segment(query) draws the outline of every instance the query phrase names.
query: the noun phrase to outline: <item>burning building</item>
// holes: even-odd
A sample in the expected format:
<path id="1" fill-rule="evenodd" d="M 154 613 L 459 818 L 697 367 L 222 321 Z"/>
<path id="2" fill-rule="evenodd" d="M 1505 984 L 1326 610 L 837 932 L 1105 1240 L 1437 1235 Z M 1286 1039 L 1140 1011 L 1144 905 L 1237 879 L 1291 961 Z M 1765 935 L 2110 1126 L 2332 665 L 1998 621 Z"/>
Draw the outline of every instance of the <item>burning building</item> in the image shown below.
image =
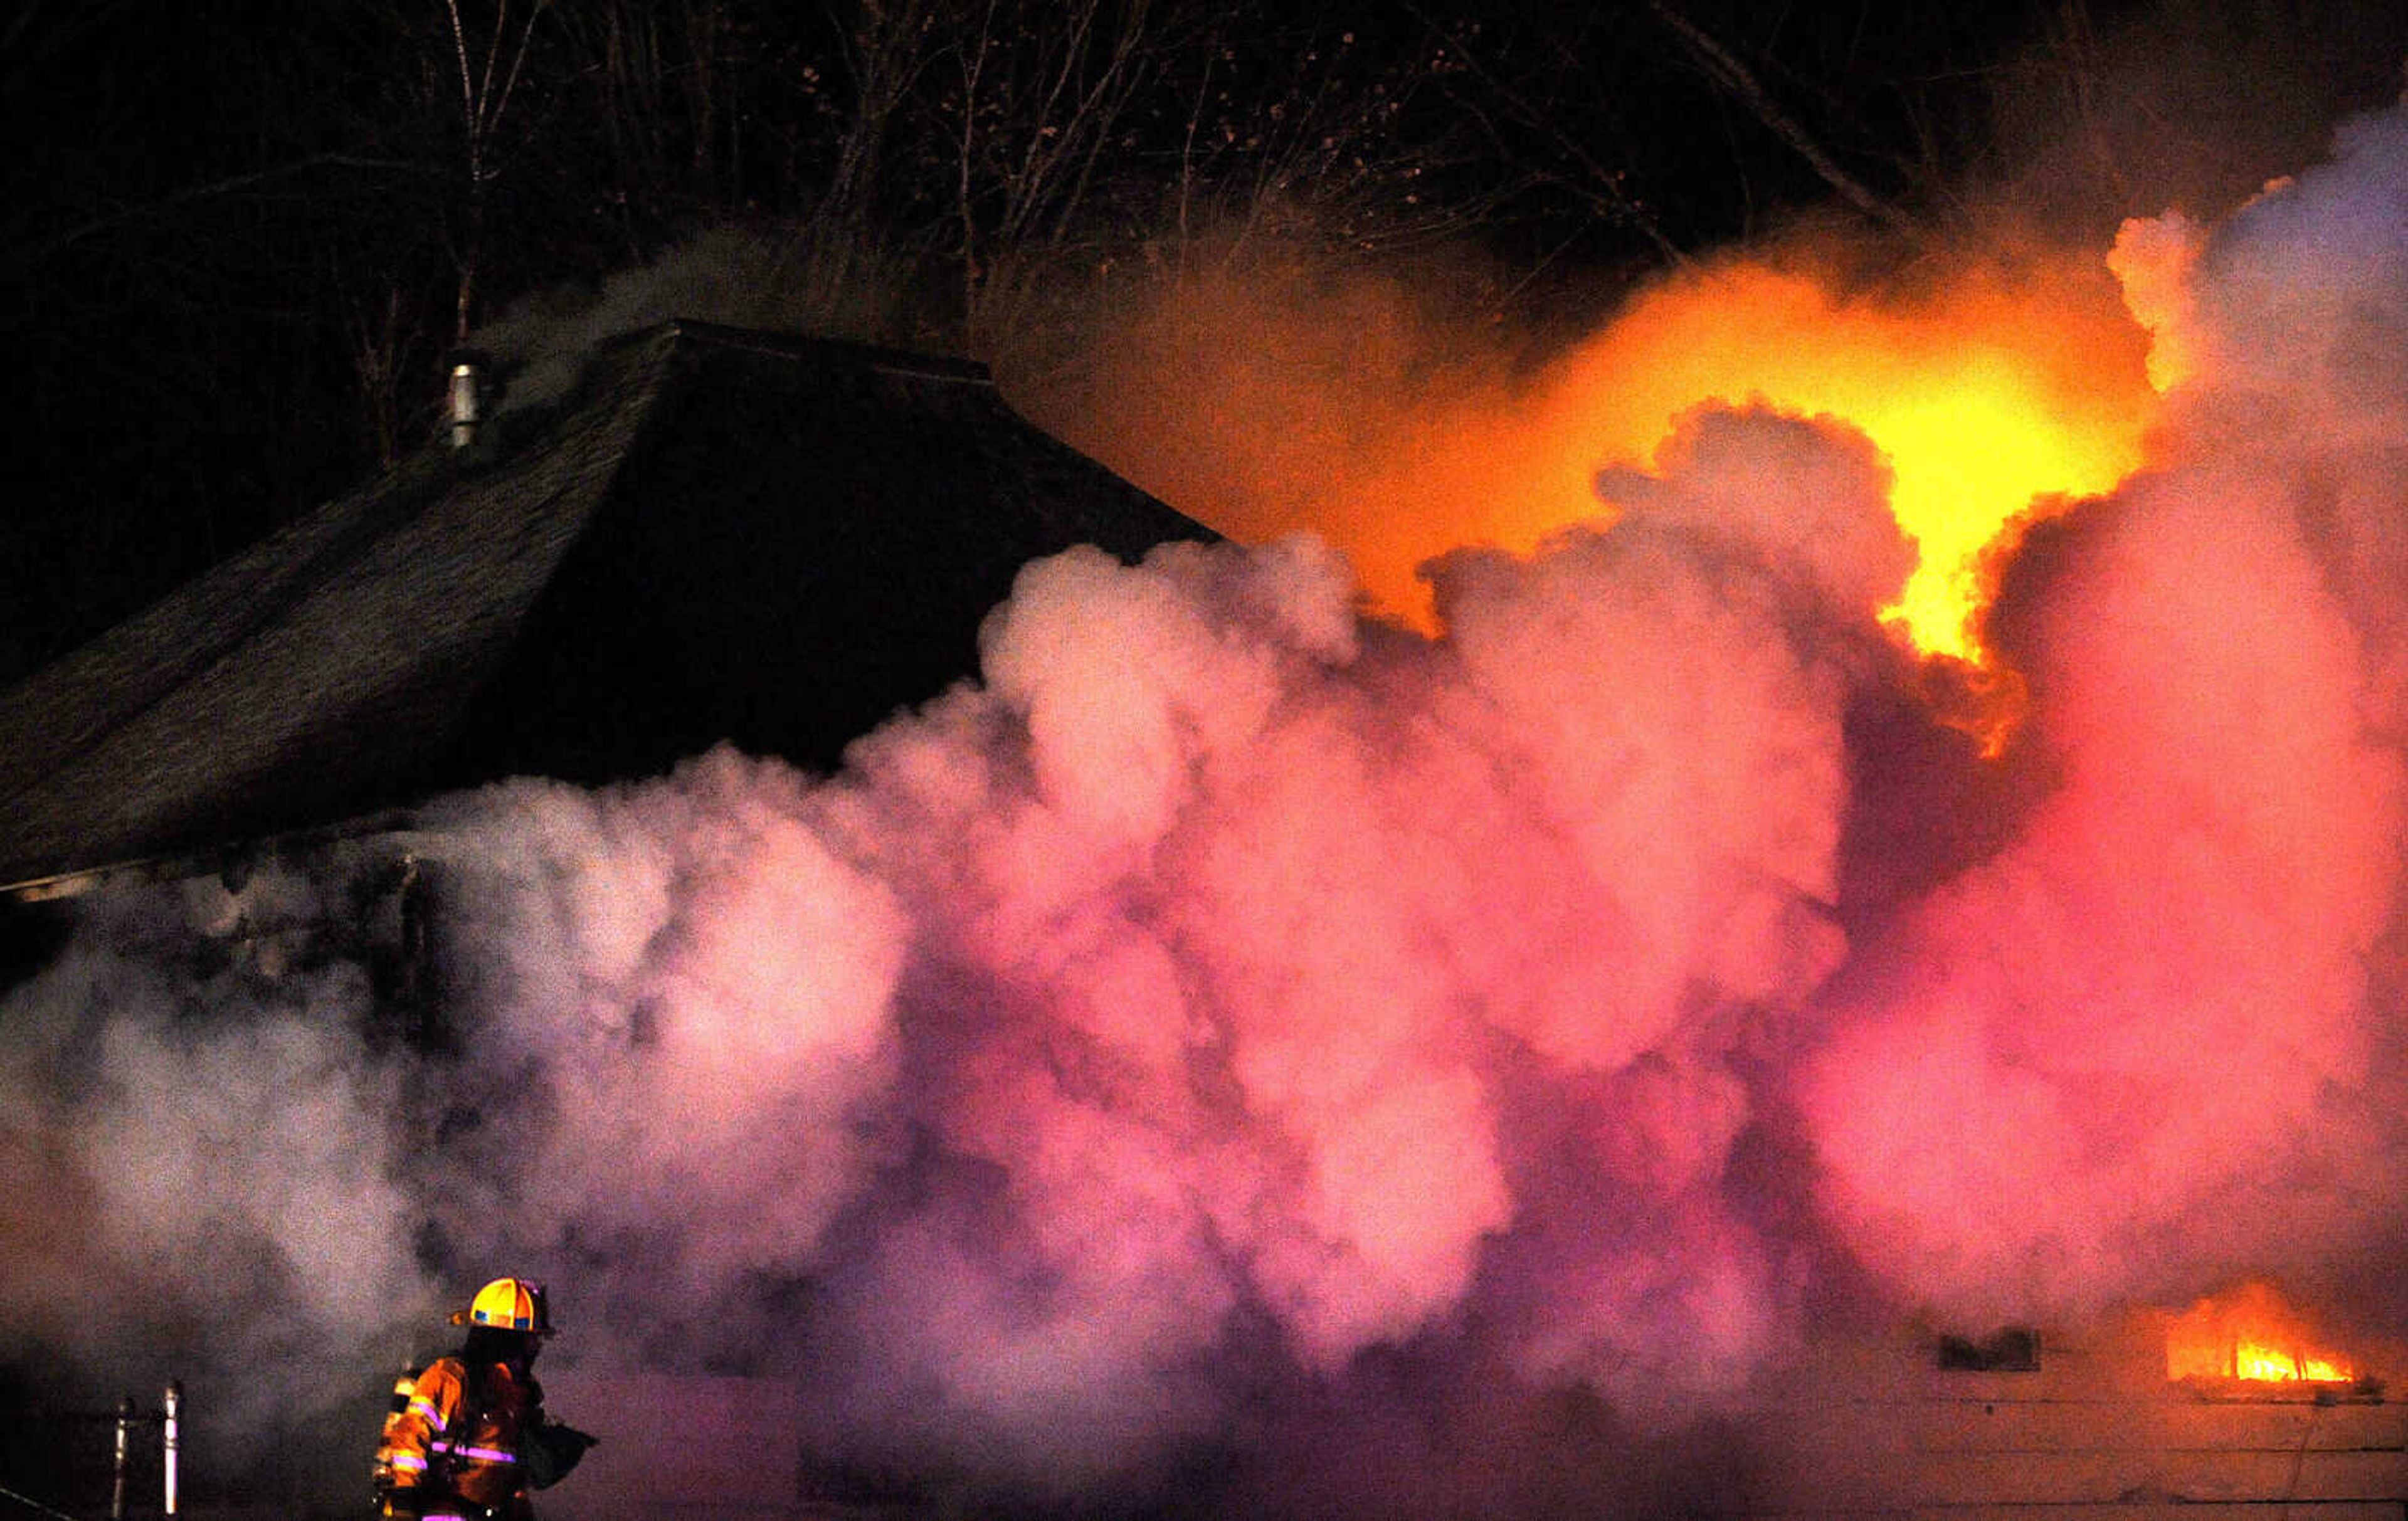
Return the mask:
<path id="1" fill-rule="evenodd" d="M 573 374 L 480 420 L 492 398 L 472 392 L 449 441 L 247 551 L 0 698 L 0 932 L 17 978 L 56 954 L 72 918 L 199 895 L 226 906 L 200 937 L 196 984 L 230 973 L 258 990 L 311 981 L 329 962 L 360 968 L 370 983 L 340 1019 L 355 1037 L 440 1044 L 438 855 L 423 851 L 409 806 L 448 790 L 524 774 L 604 780 L 647 776 L 723 742 L 830 768 L 852 739 L 976 670 L 978 624 L 1027 562 L 1080 544 L 1134 558 L 1160 542 L 1215 537 L 1019 420 L 979 366 L 681 321 L 607 343 Z M 99 1221 L 32 1216 L 17 1241 L 29 1274 L 77 1262 Z M 298 877 L 328 884 L 293 897 L 265 884 Z M 224 1366 L 206 1348 L 186 1361 Z"/>
<path id="2" fill-rule="evenodd" d="M 2331 159 L 2220 219 L 2137 222 L 2078 285 L 1985 285 L 1978 321 L 1928 290 L 1889 299 L 1741 260 L 1669 281 L 1586 348 L 1340 428 L 1289 391 L 1216 388 L 1178 412 L 1134 361 L 1090 399 L 1126 408 L 1091 446 L 1171 501 L 1199 501 L 1200 439 L 1224 444 L 1233 545 L 1109 481 L 1091 517 L 1027 483 L 1084 471 L 956 369 L 682 326 L 617 352 L 536 447 L 494 433 L 297 529 L 10 698 L 11 868 L 22 880 L 332 817 L 374 820 L 317 852 L 94 896 L 0 1023 L 7 1169 L 36 1214 L 0 1310 L 20 1345 L 201 1347 L 359 1386 L 408 1316 L 492 1263 L 553 1279 L 565 1337 L 555 1398 L 605 1434 L 580 1510 L 628 1516 L 674 1503 L 1185 1515 L 2248 1515 L 2399 1516 L 2407 1043 L 2401 1029 L 2408 499 L 2408 111 L 2349 127 Z M 375 1039 L 377 944 L 267 951 L 258 928 L 382 904 L 397 860 L 433 875 L 435 1050 Z M 1869 381 L 1688 380 L 1609 429 L 1592 400 L 1645 391 L 1646 357 L 1757 294 L 1784 355 L 1826 324 Z M 988 504 L 964 518 L 813 521 L 806 581 L 772 502 L 832 478 Z M 836 691 L 951 610 L 950 652 L 805 729 L 779 696 Z M 1422 557 L 1429 604 L 1364 616 L 1355 556 Z M 703 596 L 671 593 L 690 528 L 650 506 L 735 502 L 709 543 Z M 374 588 L 381 565 L 480 593 L 437 620 Z M 960 554 L 978 571 L 925 611 L 921 569 Z M 258 1291 L 235 1302 L 164 1265 L 192 1257 Z M 747 485 L 718 462 L 802 428 Z M 2090 449 L 2024 449 L 2027 408 Z M 777 639 L 827 610 L 838 634 L 798 655 Z M 1950 539 L 1935 518 L 1980 494 L 1985 516 Z"/>

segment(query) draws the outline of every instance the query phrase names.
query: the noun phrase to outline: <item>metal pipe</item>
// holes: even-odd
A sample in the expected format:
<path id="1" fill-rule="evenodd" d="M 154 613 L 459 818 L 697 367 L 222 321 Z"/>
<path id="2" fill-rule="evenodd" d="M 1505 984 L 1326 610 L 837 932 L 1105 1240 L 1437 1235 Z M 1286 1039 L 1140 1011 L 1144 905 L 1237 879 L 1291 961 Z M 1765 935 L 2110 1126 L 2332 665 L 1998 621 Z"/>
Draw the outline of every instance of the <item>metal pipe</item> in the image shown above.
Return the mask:
<path id="1" fill-rule="evenodd" d="M 475 441 L 482 419 L 484 374 L 483 366 L 479 356 L 463 353 L 454 355 L 450 370 L 447 402 L 452 444 L 455 448 L 466 448 Z"/>
<path id="2" fill-rule="evenodd" d="M 130 1394 L 122 1399 L 116 1412 L 112 1496 L 110 1509 L 111 1521 L 123 1521 L 126 1512 L 131 1431 L 136 1416 L 136 1405 Z"/>
<path id="3" fill-rule="evenodd" d="M 182 1392 L 179 1381 L 169 1381 L 164 1393 L 162 1454 L 163 1461 L 163 1504 L 165 1516 L 176 1516 L 179 1513 L 179 1436 Z"/>

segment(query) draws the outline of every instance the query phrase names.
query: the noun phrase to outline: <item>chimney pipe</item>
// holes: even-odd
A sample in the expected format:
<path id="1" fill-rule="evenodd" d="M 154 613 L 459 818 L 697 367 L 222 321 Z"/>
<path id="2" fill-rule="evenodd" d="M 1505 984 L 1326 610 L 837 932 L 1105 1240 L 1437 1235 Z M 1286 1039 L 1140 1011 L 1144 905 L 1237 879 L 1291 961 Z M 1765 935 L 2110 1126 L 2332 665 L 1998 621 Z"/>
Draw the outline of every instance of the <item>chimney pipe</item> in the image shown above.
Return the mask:
<path id="1" fill-rule="evenodd" d="M 483 355 L 470 352 L 454 352 L 450 360 L 447 409 L 451 444 L 455 449 L 466 449 L 475 442 L 483 416 L 489 366 Z"/>

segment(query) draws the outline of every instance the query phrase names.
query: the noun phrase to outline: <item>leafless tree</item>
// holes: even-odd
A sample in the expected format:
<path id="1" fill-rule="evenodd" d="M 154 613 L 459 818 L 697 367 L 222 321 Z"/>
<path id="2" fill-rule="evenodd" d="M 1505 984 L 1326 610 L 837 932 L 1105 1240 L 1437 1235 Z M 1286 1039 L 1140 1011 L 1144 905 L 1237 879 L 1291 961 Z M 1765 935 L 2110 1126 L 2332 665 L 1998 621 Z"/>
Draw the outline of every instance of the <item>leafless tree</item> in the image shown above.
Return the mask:
<path id="1" fill-rule="evenodd" d="M 504 131 L 538 24 L 552 0 L 525 0 L 525 9 L 514 18 L 510 0 L 494 0 L 490 18 L 465 17 L 461 0 L 444 0 L 460 95 L 458 103 L 465 211 L 452 240 L 452 258 L 457 276 L 455 337 L 464 343 L 471 330 L 487 232 L 490 188 L 501 171 L 505 149 Z"/>

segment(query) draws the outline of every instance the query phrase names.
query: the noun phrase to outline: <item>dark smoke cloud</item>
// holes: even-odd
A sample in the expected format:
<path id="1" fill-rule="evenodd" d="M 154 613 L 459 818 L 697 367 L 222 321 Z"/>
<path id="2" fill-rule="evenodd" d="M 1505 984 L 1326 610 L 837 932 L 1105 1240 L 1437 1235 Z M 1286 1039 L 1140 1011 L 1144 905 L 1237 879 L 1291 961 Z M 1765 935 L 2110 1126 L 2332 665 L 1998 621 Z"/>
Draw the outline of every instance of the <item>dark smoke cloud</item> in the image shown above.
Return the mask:
<path id="1" fill-rule="evenodd" d="M 70 950 L 0 1011 L 0 1174 L 18 1185 L 0 1312 L 7 1344 L 100 1359 L 165 1338 L 231 1363 L 357 1370 L 487 1270 L 552 1278 L 584 1357 L 808 1373 L 820 1439 L 838 1455 L 1069 1497 L 1180 1487 L 1254 1513 L 1658 1510 L 1683 1490 L 1656 1442 L 1740 1411 L 1843 1284 L 1884 1308 L 1989 1323 L 2181 1299 L 2246 1270 L 2397 1269 L 2401 655 L 2401 323 L 2408 317 L 2408 117 L 2355 125 L 2335 158 L 2207 232 L 2167 223 L 2192 376 L 2174 394 L 2152 469 L 2030 534 L 1994 620 L 2033 705 L 2004 767 L 2033 781 L 1976 860 L 1892 864 L 1904 898 L 1849 901 L 1847 863 L 1922 845 L 1861 836 L 1863 714 L 1914 727 L 1935 767 L 1974 764 L 1913 700 L 1917 678 L 1874 615 L 1911 569 L 1878 454 L 1841 423 L 1716 407 L 1693 413 L 1650 469 L 1604 475 L 1598 518 L 1523 556 L 1467 548 L 1432 565 L 1438 635 L 1360 618 L 1348 568 L 1318 541 L 1163 549 L 1136 567 L 1082 550 L 1030 566 L 984 631 L 982 677 L 860 740 L 833 778 L 721 750 L 658 781 L 593 792 L 523 780 L 431 804 L 406 844 L 437 873 L 457 1051 L 419 1058 L 369 1040 L 369 979 L 352 956 L 264 965 L 280 940 L 237 927 L 332 919 L 343 885 L 275 873 L 97 904 Z M 1598 1445 L 1636 1456 L 1618 1478 L 1565 1456 Z"/>

